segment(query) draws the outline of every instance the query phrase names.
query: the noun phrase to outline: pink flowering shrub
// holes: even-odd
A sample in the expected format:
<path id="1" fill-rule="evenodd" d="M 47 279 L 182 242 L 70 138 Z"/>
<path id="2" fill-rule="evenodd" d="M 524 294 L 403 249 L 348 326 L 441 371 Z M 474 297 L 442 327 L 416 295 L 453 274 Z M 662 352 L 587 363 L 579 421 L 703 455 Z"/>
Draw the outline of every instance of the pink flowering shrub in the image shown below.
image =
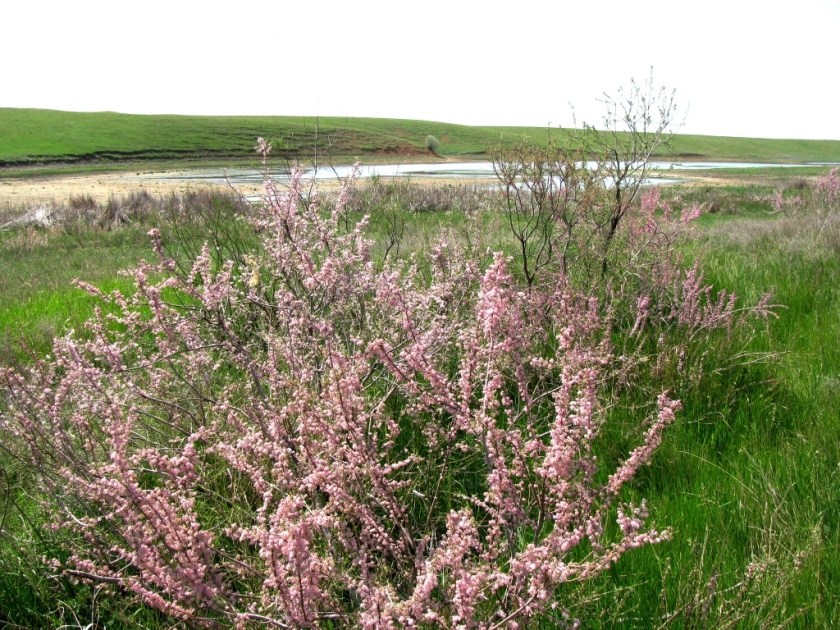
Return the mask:
<path id="1" fill-rule="evenodd" d="M 800 193 L 792 196 L 786 196 L 782 190 L 777 190 L 773 195 L 771 202 L 772 207 L 776 212 L 788 215 L 801 212 L 803 206 L 804 198 Z"/>
<path id="2" fill-rule="evenodd" d="M 774 193 L 771 204 L 776 212 L 788 215 L 794 215 L 806 212 L 815 212 L 822 215 L 837 212 L 840 199 L 840 169 L 835 168 L 819 176 L 802 192 L 791 195 L 785 195 L 783 190 L 778 190 Z"/>
<path id="3" fill-rule="evenodd" d="M 655 363 L 660 365 L 663 351 L 680 356 L 681 373 L 688 366 L 687 355 L 700 337 L 708 339 L 713 331 L 731 330 L 751 315 L 767 316 L 770 296 L 764 296 L 759 307 L 736 307 L 737 297 L 723 292 L 716 293 L 704 281 L 698 265 L 686 272 L 679 245 L 690 235 L 702 209 L 695 205 L 676 212 L 657 187 L 644 187 L 647 153 L 631 163 L 611 155 L 592 159 L 584 140 L 571 135 L 565 144 L 549 141 L 544 148 L 522 143 L 494 153 L 494 167 L 502 189 L 502 206 L 507 218 L 520 270 L 529 291 L 556 284 L 559 278 L 582 293 L 600 297 L 601 310 L 612 327 L 631 332 L 622 338 L 621 356 L 651 363 L 639 344 L 651 335 L 662 340 Z M 613 172 L 622 164 L 624 176 L 618 177 Z"/>
<path id="4" fill-rule="evenodd" d="M 722 290 L 715 291 L 705 280 L 699 261 L 687 268 L 678 244 L 694 234 L 694 223 L 702 213 L 697 205 L 675 212 L 656 186 L 641 192 L 638 212 L 628 213 L 626 230 L 622 233 L 619 251 L 624 255 L 626 276 L 613 280 L 609 295 L 614 311 L 624 310 L 632 325 L 628 323 L 629 333 L 621 337 L 623 355 L 632 356 L 650 366 L 656 375 L 672 370 L 680 377 L 690 376 L 695 383 L 702 377 L 704 358 L 713 353 L 713 362 L 718 368 L 730 364 L 740 356 L 749 339 L 752 322 L 775 316 L 772 293 L 767 293 L 754 305 L 738 304 L 738 295 Z M 656 339 L 655 349 L 652 354 L 644 350 L 647 339 Z"/>
<path id="5" fill-rule="evenodd" d="M 135 295 L 103 295 L 94 287 L 81 285 L 111 306 L 89 322 L 87 341 L 70 335 L 55 342 L 54 354 L 24 373 L 2 370 L 6 402 L 1 424 L 22 457 L 37 471 L 55 528 L 65 533 L 67 557 L 49 563 L 66 576 L 106 585 L 176 618 L 201 626 L 515 628 L 556 607 L 558 586 L 592 578 L 634 548 L 659 542 L 669 535 L 647 523 L 647 505 L 621 503 L 622 489 L 650 459 L 681 404 L 661 392 L 636 448 L 608 469 L 594 455 L 608 400 L 607 383 L 618 375 L 629 381 L 640 364 L 616 356 L 611 339 L 612 316 L 598 300 L 575 288 L 561 270 L 530 286 L 516 281 L 503 254 L 490 259 L 444 238 L 423 263 L 372 262 L 364 222 L 341 230 L 347 187 L 325 214 L 316 195 L 305 199 L 298 171 L 284 193 L 267 180 L 265 202 L 252 210 L 262 245 L 238 262 L 215 263 L 207 245 L 185 273 L 167 254 L 157 230 L 150 232 L 160 261 L 134 270 Z M 670 307 L 661 296 L 637 295 L 630 338 L 642 338 L 654 318 L 669 318 L 691 331 L 728 325 L 735 300 L 724 295 L 714 301 L 696 269 L 673 279 Z M 637 236 L 652 240 L 659 231 L 651 195 Z"/>
<path id="6" fill-rule="evenodd" d="M 776 190 L 772 203 L 775 211 L 785 216 L 784 221 L 774 224 L 776 229 L 782 231 L 785 237 L 782 242 L 789 243 L 797 243 L 800 249 L 810 255 L 815 255 L 819 252 L 840 252 L 840 169 L 834 168 L 808 183 L 804 189 L 795 193 Z M 767 232 L 772 228 L 766 227 L 763 232 Z"/>
<path id="7" fill-rule="evenodd" d="M 836 210 L 838 201 L 840 201 L 840 170 L 835 166 L 829 173 L 819 176 L 813 188 L 814 194 L 818 201 L 820 203 L 828 209 Z"/>

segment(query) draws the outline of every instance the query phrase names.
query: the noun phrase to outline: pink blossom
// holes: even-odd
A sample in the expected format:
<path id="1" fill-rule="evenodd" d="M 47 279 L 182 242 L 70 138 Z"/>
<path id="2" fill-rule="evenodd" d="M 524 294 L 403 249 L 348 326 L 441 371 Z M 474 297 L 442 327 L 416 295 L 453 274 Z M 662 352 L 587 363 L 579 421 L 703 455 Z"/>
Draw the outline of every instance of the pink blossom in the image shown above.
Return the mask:
<path id="1" fill-rule="evenodd" d="M 98 311 L 83 340 L 72 336 L 56 341 L 53 357 L 28 373 L 0 372 L 13 407 L 1 422 L 21 440 L 44 487 L 57 498 L 56 526 L 68 532 L 65 574 L 122 588 L 162 613 L 200 624 L 202 619 L 226 619 L 237 625 L 316 628 L 331 620 L 352 627 L 515 628 L 554 606 L 557 586 L 594 577 L 632 548 L 661 541 L 669 534 L 648 527 L 646 506 L 618 506 L 622 489 L 651 458 L 681 405 L 662 393 L 655 418 L 628 457 L 608 476 L 594 454 L 609 404 L 606 385 L 643 365 L 612 348 L 613 306 L 578 289 L 559 271 L 545 282 L 520 287 L 504 254 L 472 250 L 451 237 L 436 245 L 425 263 L 372 262 L 364 222 L 345 228 L 342 216 L 349 188 L 339 193 L 334 212 L 323 212 L 322 199 L 304 194 L 301 172 L 294 169 L 288 191 L 267 180 L 265 198 L 250 217 L 264 241 L 243 263 L 216 260 L 206 244 L 185 274 L 174 269 L 157 232 L 150 236 L 162 262 L 135 270 L 136 294 L 97 295 L 112 306 L 111 315 Z M 734 296 L 708 288 L 698 267 L 686 272 L 652 266 L 655 290 L 632 297 L 633 344 L 664 322 L 691 331 L 727 326 L 736 312 Z M 667 243 L 676 228 L 654 188 L 641 200 L 645 222 L 634 243 Z M 259 140 L 264 159 L 271 146 Z M 616 518 L 618 533 L 605 525 Z"/>

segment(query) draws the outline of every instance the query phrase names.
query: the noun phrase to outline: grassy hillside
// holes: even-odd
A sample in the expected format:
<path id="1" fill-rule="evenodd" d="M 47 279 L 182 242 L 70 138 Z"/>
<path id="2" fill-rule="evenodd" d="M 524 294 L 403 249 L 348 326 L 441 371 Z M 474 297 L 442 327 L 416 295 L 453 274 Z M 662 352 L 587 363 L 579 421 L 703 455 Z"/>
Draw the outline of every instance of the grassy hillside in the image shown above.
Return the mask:
<path id="1" fill-rule="evenodd" d="M 312 155 L 312 146 L 329 147 L 332 156 L 397 155 L 426 155 L 425 139 L 430 133 L 439 139 L 441 156 L 479 156 L 500 141 L 511 141 L 526 137 L 535 142 L 542 142 L 549 135 L 546 128 L 512 127 L 481 127 L 412 120 L 328 117 L 229 117 L 119 114 L 110 112 L 84 113 L 47 110 L 0 108 L 0 166 L 91 161 L 252 158 L 256 136 L 270 138 L 277 151 L 291 157 Z M 683 135 L 676 137 L 672 150 L 675 155 L 694 158 L 775 161 L 840 161 L 840 141 L 751 139 Z"/>

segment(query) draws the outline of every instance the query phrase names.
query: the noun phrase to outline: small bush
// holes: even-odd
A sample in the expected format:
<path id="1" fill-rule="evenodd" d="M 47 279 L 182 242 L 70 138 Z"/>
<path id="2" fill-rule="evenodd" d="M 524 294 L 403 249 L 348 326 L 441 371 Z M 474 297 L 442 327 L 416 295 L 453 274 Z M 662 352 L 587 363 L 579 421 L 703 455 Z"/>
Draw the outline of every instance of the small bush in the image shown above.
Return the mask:
<path id="1" fill-rule="evenodd" d="M 425 140 L 425 144 L 428 150 L 432 152 L 433 154 L 437 155 L 440 144 L 439 140 L 435 136 L 431 135 L 427 135 Z"/>

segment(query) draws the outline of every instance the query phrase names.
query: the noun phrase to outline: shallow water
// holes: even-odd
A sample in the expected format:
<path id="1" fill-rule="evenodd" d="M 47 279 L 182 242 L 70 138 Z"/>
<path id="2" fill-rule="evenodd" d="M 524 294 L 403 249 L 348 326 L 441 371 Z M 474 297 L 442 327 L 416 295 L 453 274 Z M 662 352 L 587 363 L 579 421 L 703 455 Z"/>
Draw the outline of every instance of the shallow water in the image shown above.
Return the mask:
<path id="1" fill-rule="evenodd" d="M 357 179 L 365 179 L 378 176 L 387 178 L 400 177 L 413 177 L 425 179 L 446 179 L 495 180 L 496 176 L 491 162 L 477 161 L 457 163 L 429 163 L 360 165 L 356 175 Z M 140 174 L 136 180 L 154 181 L 202 182 L 222 185 L 229 184 L 235 186 L 260 185 L 263 181 L 264 174 L 261 170 L 234 168 L 230 169 L 197 169 L 173 173 Z M 826 163 L 792 164 L 776 164 L 741 162 L 651 162 L 648 168 L 659 171 L 691 171 L 756 168 L 783 168 L 808 166 L 831 165 Z M 309 169 L 303 173 L 305 179 L 328 180 L 346 179 L 352 174 L 353 166 L 338 166 Z M 288 182 L 289 170 L 284 168 L 273 168 L 268 170 L 271 178 L 279 182 Z M 649 177 L 645 184 L 662 185 L 678 183 L 684 180 L 672 178 Z"/>
<path id="2" fill-rule="evenodd" d="M 691 171 L 706 170 L 733 169 L 766 168 L 792 168 L 814 166 L 829 166 L 836 165 L 836 163 L 820 162 L 801 163 L 795 164 L 761 163 L 743 162 L 676 162 L 672 164 L 667 162 L 651 162 L 649 167 L 658 170 L 667 170 L 671 168 L 674 170 L 687 170 Z"/>

